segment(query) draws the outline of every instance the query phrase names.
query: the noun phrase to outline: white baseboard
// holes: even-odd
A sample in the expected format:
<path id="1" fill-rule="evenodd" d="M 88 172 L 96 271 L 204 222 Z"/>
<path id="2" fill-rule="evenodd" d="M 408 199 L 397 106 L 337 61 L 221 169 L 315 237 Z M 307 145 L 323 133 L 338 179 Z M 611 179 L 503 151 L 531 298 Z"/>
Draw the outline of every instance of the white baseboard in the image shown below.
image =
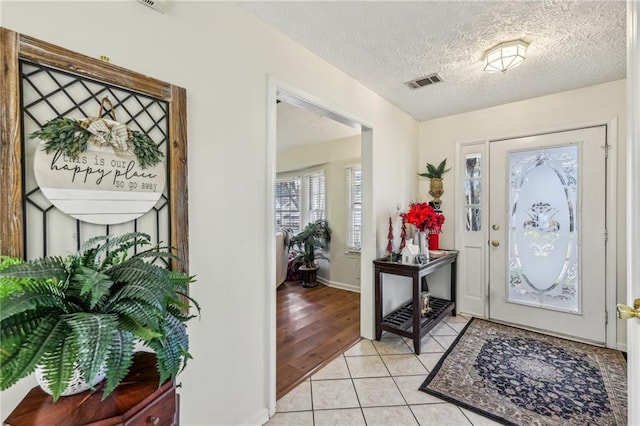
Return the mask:
<path id="1" fill-rule="evenodd" d="M 327 286 L 335 288 L 349 291 L 353 292 L 360 293 L 360 287 L 352 284 L 349 284 L 338 282 L 327 280 L 326 278 L 318 276 L 317 281 Z"/>
<path id="2" fill-rule="evenodd" d="M 627 344 L 625 343 L 617 343 L 616 348 L 618 350 L 623 352 L 627 352 Z"/>
<path id="3" fill-rule="evenodd" d="M 256 413 L 252 418 L 242 422 L 241 424 L 243 425 L 252 426 L 259 426 L 263 425 L 269 421 L 268 407 L 263 409 L 259 411 L 261 412 Z"/>

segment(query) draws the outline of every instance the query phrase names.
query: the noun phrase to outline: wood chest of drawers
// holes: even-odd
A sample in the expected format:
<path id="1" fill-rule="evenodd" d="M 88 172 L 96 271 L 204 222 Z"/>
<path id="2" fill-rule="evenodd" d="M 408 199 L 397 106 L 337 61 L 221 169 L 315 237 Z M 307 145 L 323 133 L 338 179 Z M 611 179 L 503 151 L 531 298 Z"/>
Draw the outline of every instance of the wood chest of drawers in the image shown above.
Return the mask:
<path id="1" fill-rule="evenodd" d="M 173 381 L 168 381 L 158 388 L 159 378 L 156 368 L 156 358 L 154 353 L 139 352 L 134 355 L 134 362 L 129 373 L 115 390 L 102 402 L 101 384 L 93 391 L 89 390 L 77 395 L 62 397 L 54 404 L 51 396 L 45 393 L 38 387 L 34 387 L 8 417 L 5 421 L 4 426 L 76 426 L 80 425 L 103 426 L 123 425 L 128 426 L 171 426 L 178 425 L 178 401 Z"/>

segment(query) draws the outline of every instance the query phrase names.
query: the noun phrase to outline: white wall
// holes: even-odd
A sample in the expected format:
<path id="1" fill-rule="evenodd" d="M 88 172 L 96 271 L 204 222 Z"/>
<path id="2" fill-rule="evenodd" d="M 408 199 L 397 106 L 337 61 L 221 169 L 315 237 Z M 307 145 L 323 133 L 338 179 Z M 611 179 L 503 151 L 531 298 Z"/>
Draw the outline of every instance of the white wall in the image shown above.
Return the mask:
<path id="1" fill-rule="evenodd" d="M 257 20 L 232 3 L 172 1 L 163 15 L 130 0 L 114 2 L 2 1 L 0 25 L 93 57 L 107 55 L 112 63 L 186 88 L 188 97 L 190 272 L 198 276 L 191 293 L 202 304 L 202 319 L 189 325 L 193 358 L 180 380 L 182 425 L 225 425 L 258 424 L 266 419 L 268 403 L 268 290 L 268 266 L 264 248 L 273 243 L 264 230 L 274 226 L 267 222 L 267 193 L 274 188 L 267 188 L 267 85 L 268 75 L 315 96 L 322 101 L 369 123 L 373 128 L 372 141 L 363 150 L 364 174 L 369 177 L 365 195 L 368 205 L 365 219 L 369 221 L 362 256 L 363 335 L 373 336 L 371 261 L 384 251 L 387 213 L 398 202 L 406 205 L 416 192 L 416 162 L 418 123 L 356 81 Z M 32 384 L 25 382 L 0 394 L 4 419 Z M 246 253 L 254 254 L 248 266 Z"/>
<path id="2" fill-rule="evenodd" d="M 360 253 L 347 253 L 347 206 L 345 180 L 345 171 L 347 166 L 360 165 L 361 159 L 361 139 L 359 135 L 352 137 L 286 149 L 278 151 L 277 160 L 277 173 L 283 173 L 312 167 L 320 164 L 325 173 L 326 201 L 326 217 L 332 230 L 332 237 L 329 254 L 330 262 L 321 261 L 320 277 L 324 278 L 329 285 L 350 290 L 359 291 L 360 285 Z"/>
<path id="3" fill-rule="evenodd" d="M 421 123 L 418 162 L 419 171 L 424 171 L 426 162 L 436 163 L 447 157 L 453 169 L 444 176 L 444 192 L 442 209 L 447 219 L 440 239 L 442 247 L 454 247 L 456 224 L 453 209 L 456 195 L 454 184 L 457 171 L 454 163 L 456 142 L 471 142 L 533 134 L 551 130 L 566 129 L 588 124 L 603 123 L 617 117 L 618 131 L 617 150 L 612 153 L 617 162 L 617 254 L 616 271 L 618 287 L 618 301 L 624 300 L 626 276 L 626 235 L 625 224 L 626 200 L 625 196 L 626 126 L 626 79 L 556 94 L 437 119 Z M 623 347 L 626 343 L 626 326 L 623 321 L 617 320 L 617 343 Z M 428 191 L 429 179 L 420 179 L 418 198 L 429 199 Z"/>

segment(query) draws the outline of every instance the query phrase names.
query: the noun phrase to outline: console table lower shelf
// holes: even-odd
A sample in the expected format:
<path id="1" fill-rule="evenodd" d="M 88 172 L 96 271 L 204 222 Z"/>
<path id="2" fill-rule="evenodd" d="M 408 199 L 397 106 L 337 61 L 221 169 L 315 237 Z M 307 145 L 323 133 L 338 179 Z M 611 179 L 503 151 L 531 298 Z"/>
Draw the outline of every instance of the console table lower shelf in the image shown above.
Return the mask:
<path id="1" fill-rule="evenodd" d="M 384 317 L 381 323 L 382 330 L 390 332 L 410 338 L 414 338 L 413 323 L 413 302 L 409 302 Z M 429 305 L 431 309 L 425 316 L 421 316 L 420 323 L 420 337 L 424 336 L 432 329 L 446 316 L 451 314 L 455 306 L 453 302 L 447 300 L 431 297 L 429 301 Z"/>

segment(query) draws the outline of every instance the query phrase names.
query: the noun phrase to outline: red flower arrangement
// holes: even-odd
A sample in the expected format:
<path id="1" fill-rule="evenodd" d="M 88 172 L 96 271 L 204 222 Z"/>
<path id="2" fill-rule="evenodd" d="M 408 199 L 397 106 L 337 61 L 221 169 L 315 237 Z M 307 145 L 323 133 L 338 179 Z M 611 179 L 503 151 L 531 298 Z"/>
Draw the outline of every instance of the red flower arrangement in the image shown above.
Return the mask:
<path id="1" fill-rule="evenodd" d="M 438 234 L 442 232 L 442 225 L 444 224 L 445 218 L 443 214 L 436 212 L 434 208 L 427 203 L 411 203 L 409 206 L 409 211 L 402 214 L 408 223 L 415 225 L 418 231 L 422 232 L 427 231 Z"/>

